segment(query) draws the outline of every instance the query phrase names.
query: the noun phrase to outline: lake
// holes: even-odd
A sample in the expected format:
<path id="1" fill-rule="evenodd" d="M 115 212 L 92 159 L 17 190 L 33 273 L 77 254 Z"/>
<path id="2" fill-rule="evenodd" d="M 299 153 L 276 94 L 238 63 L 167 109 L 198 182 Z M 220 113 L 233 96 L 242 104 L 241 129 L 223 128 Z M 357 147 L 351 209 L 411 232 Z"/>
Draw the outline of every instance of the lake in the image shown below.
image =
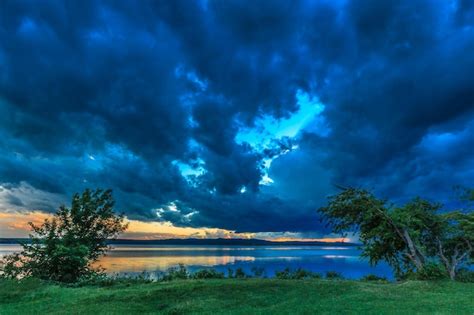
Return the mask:
<path id="1" fill-rule="evenodd" d="M 155 277 L 168 268 L 183 264 L 191 271 L 206 268 L 212 268 L 227 273 L 228 268 L 234 269 L 241 268 L 248 274 L 252 274 L 252 268 L 264 268 L 266 277 L 272 277 L 276 271 L 282 270 L 287 267 L 292 269 L 301 268 L 315 272 L 337 271 L 347 278 L 356 279 L 368 274 L 374 274 L 392 279 L 393 275 L 389 267 L 385 264 L 381 264 L 376 267 L 371 267 L 366 260 L 360 259 L 360 252 L 356 247 L 324 246 L 240 246 L 164 245 L 113 245 L 113 249 L 98 262 L 111 274 L 137 274 L 144 271 Z M 20 250 L 20 246 L 9 244 L 0 244 L 0 257 Z"/>

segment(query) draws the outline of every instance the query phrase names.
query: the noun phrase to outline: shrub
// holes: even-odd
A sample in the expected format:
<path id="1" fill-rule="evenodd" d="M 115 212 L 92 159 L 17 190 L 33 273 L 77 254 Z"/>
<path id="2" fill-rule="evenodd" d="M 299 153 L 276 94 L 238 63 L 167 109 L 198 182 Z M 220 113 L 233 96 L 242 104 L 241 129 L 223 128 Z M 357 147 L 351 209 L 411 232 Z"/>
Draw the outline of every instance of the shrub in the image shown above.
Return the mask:
<path id="1" fill-rule="evenodd" d="M 67 284 L 68 286 L 73 287 L 93 286 L 106 287 L 117 285 L 122 285 L 129 286 L 135 284 L 143 284 L 150 283 L 154 282 L 148 273 L 143 272 L 137 275 L 129 275 L 125 274 L 115 275 L 97 274 L 90 276 L 80 278 L 76 283 Z"/>
<path id="2" fill-rule="evenodd" d="M 338 279 L 342 279 L 344 278 L 341 273 L 340 273 L 336 271 L 327 271 L 326 274 L 326 279 L 330 279 L 333 280 Z"/>
<path id="3" fill-rule="evenodd" d="M 259 278 L 263 277 L 264 273 L 265 273 L 265 269 L 262 267 L 252 267 L 251 271 L 252 271 L 254 277 Z"/>
<path id="4" fill-rule="evenodd" d="M 321 278 L 320 274 L 305 270 L 301 268 L 296 269 L 295 271 L 292 271 L 288 268 L 286 268 L 282 271 L 277 271 L 275 274 L 276 278 L 281 279 L 294 279 L 298 280 L 305 279 L 312 279 Z"/>
<path id="5" fill-rule="evenodd" d="M 456 280 L 462 282 L 474 283 L 474 271 L 473 271 L 466 269 L 460 269 L 457 274 L 456 276 Z"/>
<path id="6" fill-rule="evenodd" d="M 388 282 L 387 278 L 385 277 L 380 277 L 376 275 L 372 274 L 368 274 L 361 278 L 361 281 L 373 281 Z"/>
<path id="7" fill-rule="evenodd" d="M 186 268 L 183 264 L 179 264 L 179 266 L 170 268 L 167 271 L 163 276 L 161 280 L 165 281 L 180 280 L 188 279 L 189 278 L 189 274 Z"/>
<path id="8" fill-rule="evenodd" d="M 290 275 L 291 273 L 289 268 L 288 267 L 281 271 L 276 271 L 275 274 L 276 278 L 281 279 L 290 279 Z"/>
<path id="9" fill-rule="evenodd" d="M 444 266 L 440 264 L 431 263 L 427 263 L 423 269 L 408 275 L 409 280 L 410 279 L 421 280 L 443 280 L 448 278 L 448 275 Z"/>
<path id="10" fill-rule="evenodd" d="M 90 286 L 109 286 L 113 285 L 116 281 L 116 277 L 114 276 L 107 275 L 103 273 L 92 273 L 94 274 L 85 275 L 81 277 L 74 283 L 70 283 L 69 286 L 75 287 Z"/>
<path id="11" fill-rule="evenodd" d="M 220 279 L 224 278 L 224 273 L 216 271 L 217 270 L 211 269 L 201 269 L 203 270 L 199 270 L 193 274 L 192 275 L 191 277 L 194 279 Z"/>
<path id="12" fill-rule="evenodd" d="M 292 279 L 299 279 L 297 280 L 304 279 L 310 279 L 321 278 L 321 275 L 317 273 L 313 273 L 313 272 L 298 268 L 298 269 L 294 271 L 292 275 Z"/>
<path id="13" fill-rule="evenodd" d="M 242 268 L 241 269 L 240 267 L 236 269 L 234 274 L 234 278 L 246 278 L 248 277 L 245 272 L 244 272 Z"/>

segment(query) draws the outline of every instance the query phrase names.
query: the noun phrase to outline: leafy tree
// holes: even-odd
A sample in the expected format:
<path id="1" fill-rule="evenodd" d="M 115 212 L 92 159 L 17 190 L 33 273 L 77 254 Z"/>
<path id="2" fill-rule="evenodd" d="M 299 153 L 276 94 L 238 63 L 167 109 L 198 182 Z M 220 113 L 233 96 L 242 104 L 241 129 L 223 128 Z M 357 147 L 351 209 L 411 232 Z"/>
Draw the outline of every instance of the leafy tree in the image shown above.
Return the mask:
<path id="1" fill-rule="evenodd" d="M 425 256 L 418 244 L 413 238 L 408 228 L 403 225 L 401 221 L 408 221 L 409 216 L 406 216 L 402 208 L 394 209 L 388 205 L 386 200 L 379 199 L 369 192 L 365 190 L 350 188 L 344 190 L 338 195 L 330 197 L 328 206 L 318 209 L 324 218 L 336 233 L 351 231 L 359 231 L 359 238 L 363 245 L 363 249 L 362 256 L 369 258 L 370 264 L 376 264 L 382 260 L 387 261 L 394 269 L 397 274 L 404 273 L 415 268 L 422 269 L 424 264 Z"/>
<path id="2" fill-rule="evenodd" d="M 23 250 L 19 253 L 7 256 L 3 262 L 3 272 L 6 276 L 18 278 L 31 276 L 42 279 L 64 282 L 73 282 L 82 277 L 93 274 L 100 271 L 92 269 L 92 263 L 98 260 L 108 249 L 107 240 L 116 237 L 127 228 L 122 215 L 116 215 L 113 210 L 114 202 L 111 190 L 86 190 L 81 194 L 75 194 L 72 199 L 71 207 L 61 206 L 51 219 L 46 219 L 43 224 L 39 226 L 29 222 L 32 229 L 30 236 L 30 242 L 22 244 Z"/>
<path id="3" fill-rule="evenodd" d="M 444 266 L 451 280 L 456 279 L 460 267 L 464 265 L 471 265 L 474 260 L 474 212 L 471 210 L 464 211 L 458 210 L 449 212 L 438 214 L 441 224 L 441 229 L 437 230 L 433 234 L 430 252 L 439 259 Z M 461 201 L 470 203 L 474 202 L 474 189 L 464 189 L 460 197 Z"/>
<path id="4" fill-rule="evenodd" d="M 448 272 L 450 278 L 454 280 L 459 267 L 465 263 L 471 264 L 474 259 L 474 252 L 473 248 L 474 244 L 474 213 L 463 213 L 458 211 L 442 214 L 445 226 L 440 236 L 436 238 L 437 248 L 436 253 Z"/>
<path id="5" fill-rule="evenodd" d="M 340 194 L 330 197 L 328 205 L 319 209 L 323 217 L 335 232 L 344 233 L 350 231 L 358 231 L 360 240 L 362 244 L 362 256 L 367 257 L 370 263 L 374 265 L 381 261 L 386 261 L 394 270 L 398 277 L 415 272 L 421 272 L 428 264 L 437 263 L 443 263 L 451 278 L 454 279 L 457 270 L 464 262 L 469 264 L 472 257 L 472 250 L 474 223 L 473 213 L 467 214 L 459 212 L 454 212 L 442 214 L 438 213 L 442 206 L 422 199 L 416 198 L 403 206 L 396 207 L 381 199 L 377 198 L 371 193 L 363 189 L 345 188 Z"/>

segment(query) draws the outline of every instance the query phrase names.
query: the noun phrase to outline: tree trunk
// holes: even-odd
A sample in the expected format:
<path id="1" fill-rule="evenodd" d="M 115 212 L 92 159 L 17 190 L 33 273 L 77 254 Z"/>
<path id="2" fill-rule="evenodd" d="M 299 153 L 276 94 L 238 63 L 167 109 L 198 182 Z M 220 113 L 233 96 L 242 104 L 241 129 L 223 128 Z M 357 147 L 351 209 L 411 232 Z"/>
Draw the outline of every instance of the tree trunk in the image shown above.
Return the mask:
<path id="1" fill-rule="evenodd" d="M 453 267 L 447 258 L 444 254 L 444 252 L 442 244 L 440 240 L 438 239 L 437 238 L 438 246 L 438 252 L 441 259 L 448 273 L 451 280 L 454 280 L 455 276 L 455 267 Z"/>
<path id="2" fill-rule="evenodd" d="M 449 270 L 449 275 L 450 279 L 454 281 L 456 277 L 456 265 L 452 265 L 450 269 Z"/>
<path id="3" fill-rule="evenodd" d="M 406 253 L 407 257 L 412 261 L 418 270 L 423 270 L 424 266 L 426 260 L 424 255 L 416 246 L 412 240 L 410 235 L 406 229 L 402 229 L 397 226 L 390 216 L 380 209 L 378 211 L 389 223 L 393 227 L 395 231 L 400 237 L 407 245 L 410 253 Z"/>
<path id="4" fill-rule="evenodd" d="M 446 257 L 443 248 L 442 243 L 438 238 L 438 251 L 439 255 L 445 266 L 451 280 L 455 280 L 457 267 L 463 260 L 470 255 L 473 249 L 472 246 L 468 240 L 465 240 L 468 248 L 463 254 L 459 253 L 460 244 L 456 245 L 453 255 L 450 257 L 451 261 Z"/>
<path id="5" fill-rule="evenodd" d="M 424 266 L 424 257 L 419 255 L 419 251 L 414 244 L 407 230 L 403 230 L 403 237 L 408 246 L 410 253 L 410 255 L 408 255 L 416 266 L 417 270 L 422 270 Z"/>

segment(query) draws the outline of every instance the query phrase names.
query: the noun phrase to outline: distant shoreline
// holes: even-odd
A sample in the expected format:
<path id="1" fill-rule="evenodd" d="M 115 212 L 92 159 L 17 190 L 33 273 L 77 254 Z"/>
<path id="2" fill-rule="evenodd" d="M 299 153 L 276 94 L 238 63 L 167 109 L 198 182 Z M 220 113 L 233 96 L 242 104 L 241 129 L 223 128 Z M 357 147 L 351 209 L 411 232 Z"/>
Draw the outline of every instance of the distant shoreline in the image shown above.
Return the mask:
<path id="1" fill-rule="evenodd" d="M 224 239 L 220 238 L 214 239 L 205 239 L 189 238 L 187 239 L 173 239 L 151 240 L 144 240 L 122 239 L 111 240 L 107 243 L 111 245 L 204 245 L 229 246 L 233 245 L 256 246 L 337 246 L 335 247 L 359 246 L 356 243 L 311 241 L 272 241 L 257 239 Z M 0 238 L 0 244 L 18 244 L 22 242 L 28 242 L 28 238 Z"/>

